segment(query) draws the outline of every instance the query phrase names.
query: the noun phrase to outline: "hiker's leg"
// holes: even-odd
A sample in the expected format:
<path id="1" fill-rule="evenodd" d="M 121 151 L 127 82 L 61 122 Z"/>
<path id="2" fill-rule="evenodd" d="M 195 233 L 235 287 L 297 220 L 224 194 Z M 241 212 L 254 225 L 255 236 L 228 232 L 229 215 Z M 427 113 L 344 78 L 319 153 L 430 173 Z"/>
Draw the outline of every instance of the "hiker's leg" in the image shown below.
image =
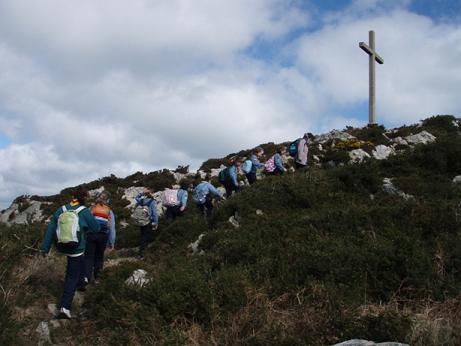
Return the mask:
<path id="1" fill-rule="evenodd" d="M 104 232 L 99 232 L 98 235 L 96 245 L 95 257 L 94 264 L 94 280 L 98 279 L 100 271 L 102 270 L 103 266 L 104 257 L 104 253 L 106 248 L 108 238 L 108 234 Z"/>
<path id="2" fill-rule="evenodd" d="M 79 264 L 80 268 L 79 278 L 77 284 L 77 288 L 85 288 L 88 283 L 88 280 L 86 276 L 86 267 L 85 256 L 83 255 L 76 258 L 80 259 L 79 260 Z"/>
<path id="3" fill-rule="evenodd" d="M 91 282 L 93 276 L 93 272 L 95 263 L 95 258 L 96 246 L 97 238 L 96 240 L 97 234 L 95 233 L 87 233 L 86 238 L 86 244 L 84 260 L 85 264 L 85 272 L 84 274 L 88 281 L 89 282 Z"/>
<path id="4" fill-rule="evenodd" d="M 148 225 L 140 227 L 140 240 L 139 255 L 142 256 L 144 255 L 144 251 L 149 241 L 149 233 L 152 227 L 151 224 L 148 224 Z"/>
<path id="5" fill-rule="evenodd" d="M 211 198 L 207 198 L 204 204 L 204 207 L 206 211 L 206 217 L 209 218 L 212 216 L 213 210 L 213 205 L 212 200 Z"/>
<path id="6" fill-rule="evenodd" d="M 249 173 L 248 175 L 247 173 L 247 178 L 250 185 L 254 184 L 255 183 L 257 179 L 256 177 L 256 173 Z"/>
<path id="7" fill-rule="evenodd" d="M 84 257 L 82 255 L 77 257 L 73 257 L 67 256 L 67 264 L 65 281 L 64 286 L 64 291 L 61 300 L 60 307 L 70 310 L 72 305 L 72 301 L 80 278 L 81 278 L 81 273 L 83 269 Z"/>
<path id="8" fill-rule="evenodd" d="M 174 220 L 173 210 L 172 209 L 174 208 L 170 207 L 167 207 L 166 210 L 165 215 L 165 219 L 168 220 Z"/>
<path id="9" fill-rule="evenodd" d="M 229 197 L 232 195 L 233 190 L 232 186 L 228 183 L 226 183 L 224 187 L 225 187 L 226 192 L 226 196 Z"/>

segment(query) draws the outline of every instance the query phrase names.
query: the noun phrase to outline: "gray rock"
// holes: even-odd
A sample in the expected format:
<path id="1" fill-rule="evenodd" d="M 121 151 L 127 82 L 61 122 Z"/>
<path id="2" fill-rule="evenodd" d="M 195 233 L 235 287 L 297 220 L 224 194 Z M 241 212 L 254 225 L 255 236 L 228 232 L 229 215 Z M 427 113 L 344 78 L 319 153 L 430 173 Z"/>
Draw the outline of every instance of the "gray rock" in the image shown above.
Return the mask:
<path id="1" fill-rule="evenodd" d="M 194 242 L 189 244 L 188 247 L 189 248 L 192 250 L 192 254 L 195 255 L 203 255 L 204 253 L 204 251 L 202 249 L 200 252 L 198 248 L 201 241 L 201 240 L 205 234 L 203 233 L 199 235 L 198 239 Z"/>
<path id="2" fill-rule="evenodd" d="M 397 188 L 392 182 L 392 179 L 390 178 L 384 178 L 383 181 L 383 185 L 382 187 L 385 192 L 392 195 L 396 195 L 401 197 L 405 199 L 406 200 L 413 198 L 413 196 L 409 194 L 405 193 Z"/>
<path id="3" fill-rule="evenodd" d="M 231 216 L 228 221 L 229 221 L 234 228 L 239 228 L 240 226 L 239 222 L 238 222 L 236 217 L 235 216 Z"/>
<path id="4" fill-rule="evenodd" d="M 259 209 L 256 210 L 256 215 L 260 216 L 263 215 L 263 211 Z"/>
<path id="5" fill-rule="evenodd" d="M 373 157 L 378 160 L 382 160 L 386 159 L 391 155 L 395 154 L 395 150 L 391 147 L 388 147 L 384 145 L 379 145 L 375 147 L 375 148 L 372 152 Z"/>
<path id="6" fill-rule="evenodd" d="M 92 198 L 96 198 L 99 194 L 105 190 L 104 186 L 101 186 L 101 187 L 97 189 L 89 190 L 88 193 L 91 199 Z"/>
<path id="7" fill-rule="evenodd" d="M 453 183 L 461 183 L 461 175 L 459 175 L 453 178 Z"/>
<path id="8" fill-rule="evenodd" d="M 43 221 L 44 217 L 42 214 L 41 206 L 44 204 L 49 204 L 49 203 L 37 201 L 36 200 L 26 199 L 26 203 L 29 203 L 29 206 L 24 210 L 20 212 L 19 209 L 19 204 L 13 202 L 10 207 L 0 213 L 0 222 L 8 224 L 30 224 L 30 223 Z"/>
<path id="9" fill-rule="evenodd" d="M 74 297 L 73 302 L 79 309 L 82 305 L 83 306 L 85 299 L 84 294 L 82 292 L 76 291 Z"/>
<path id="10" fill-rule="evenodd" d="M 375 343 L 371 341 L 356 339 L 352 339 L 354 340 L 351 340 L 340 343 L 331 346 L 409 346 L 408 344 L 404 344 L 396 342 L 391 342 Z"/>
<path id="11" fill-rule="evenodd" d="M 349 152 L 350 159 L 351 157 L 350 163 L 360 163 L 364 161 L 365 159 L 370 158 L 370 155 L 362 149 L 356 149 Z"/>
<path id="12" fill-rule="evenodd" d="M 412 135 L 405 137 L 406 141 L 410 144 L 416 145 L 419 144 L 427 144 L 435 141 L 436 137 L 424 130 L 419 133 L 414 135 Z"/>
<path id="13" fill-rule="evenodd" d="M 41 346 L 52 343 L 50 336 L 50 332 L 48 324 L 49 323 L 45 321 L 41 321 L 43 322 L 40 322 L 35 331 L 39 334 L 39 338 L 38 345 Z"/>
<path id="14" fill-rule="evenodd" d="M 321 161 L 320 160 L 320 159 L 317 155 L 313 155 L 313 160 L 317 162 Z"/>
<path id="15" fill-rule="evenodd" d="M 61 327 L 61 325 L 60 321 L 56 319 L 53 319 L 49 321 L 50 326 L 54 329 L 57 329 Z"/>
<path id="16" fill-rule="evenodd" d="M 406 145 L 404 146 L 408 145 L 408 142 L 404 139 L 401 137 L 396 137 L 391 140 L 394 145 Z"/>
<path id="17" fill-rule="evenodd" d="M 57 314 L 57 310 L 58 312 L 56 304 L 48 304 L 47 309 L 47 310 L 52 316 L 56 316 Z"/>
<path id="18" fill-rule="evenodd" d="M 147 278 L 147 273 L 146 271 L 142 269 L 137 269 L 139 270 L 135 270 L 132 274 L 125 282 L 128 285 L 137 286 L 142 287 L 150 282 L 150 279 Z"/>
<path id="19" fill-rule="evenodd" d="M 460 126 L 456 120 L 453 120 L 452 122 L 453 126 L 459 128 Z"/>
<path id="20" fill-rule="evenodd" d="M 314 141 L 320 144 L 324 144 L 330 140 L 339 140 L 344 141 L 357 138 L 348 133 L 343 131 L 334 130 L 328 133 L 315 136 Z"/>

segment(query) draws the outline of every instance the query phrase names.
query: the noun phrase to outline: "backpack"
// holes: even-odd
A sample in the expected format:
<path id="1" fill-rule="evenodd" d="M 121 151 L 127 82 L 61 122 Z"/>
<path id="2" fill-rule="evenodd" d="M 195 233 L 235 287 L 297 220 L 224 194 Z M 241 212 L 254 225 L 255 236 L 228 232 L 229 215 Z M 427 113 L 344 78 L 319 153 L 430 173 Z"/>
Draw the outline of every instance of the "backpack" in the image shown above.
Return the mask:
<path id="1" fill-rule="evenodd" d="M 177 198 L 178 191 L 173 189 L 165 189 L 162 195 L 162 205 L 166 207 L 173 207 L 179 204 L 178 197 Z"/>
<path id="2" fill-rule="evenodd" d="M 79 219 L 78 214 L 86 207 L 81 206 L 74 210 L 73 209 L 69 210 L 64 206 L 62 206 L 62 212 L 59 216 L 57 224 L 56 234 L 57 238 L 57 243 L 66 248 L 71 249 L 78 247 L 81 237 L 81 233 L 79 223 Z"/>
<path id="3" fill-rule="evenodd" d="M 204 189 L 201 188 L 200 189 L 198 185 L 193 191 L 192 197 L 195 203 L 198 204 L 203 204 L 205 203 L 207 194 L 205 193 Z"/>
<path id="4" fill-rule="evenodd" d="M 275 166 L 275 160 L 273 155 L 269 160 L 264 163 L 266 172 L 270 173 L 274 172 L 276 167 Z"/>
<path id="5" fill-rule="evenodd" d="M 138 204 L 135 208 L 131 216 L 131 218 L 136 226 L 145 226 L 149 224 L 151 222 L 151 218 L 149 205 L 140 205 Z"/>
<path id="6" fill-rule="evenodd" d="M 91 212 L 96 220 L 100 225 L 102 233 L 103 232 L 107 232 L 109 231 L 110 209 L 107 205 L 96 204 L 91 208 Z"/>
<path id="7" fill-rule="evenodd" d="M 246 174 L 250 173 L 253 165 L 252 161 L 249 159 L 247 160 L 243 163 L 243 164 L 241 168 L 244 173 Z"/>
<path id="8" fill-rule="evenodd" d="M 297 155 L 298 151 L 298 146 L 300 139 L 297 139 L 297 140 L 291 143 L 290 144 L 288 147 L 289 156 L 294 157 Z"/>
<path id="9" fill-rule="evenodd" d="M 229 167 L 227 167 L 219 172 L 218 179 L 221 184 L 225 184 L 229 179 L 230 181 Z"/>

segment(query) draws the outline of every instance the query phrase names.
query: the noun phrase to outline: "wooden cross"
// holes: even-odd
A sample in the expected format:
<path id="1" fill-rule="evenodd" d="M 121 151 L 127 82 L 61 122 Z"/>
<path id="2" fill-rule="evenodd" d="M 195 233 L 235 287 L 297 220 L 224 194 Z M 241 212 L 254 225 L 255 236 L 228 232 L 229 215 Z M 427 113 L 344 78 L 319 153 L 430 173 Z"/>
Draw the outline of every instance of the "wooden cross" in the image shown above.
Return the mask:
<path id="1" fill-rule="evenodd" d="M 359 47 L 366 52 L 369 56 L 369 125 L 373 125 L 376 124 L 375 107 L 375 68 L 374 61 L 378 62 L 379 64 L 383 64 L 384 60 L 376 53 L 375 48 L 375 38 L 374 31 L 369 31 L 369 47 L 366 43 L 362 42 L 359 43 Z"/>

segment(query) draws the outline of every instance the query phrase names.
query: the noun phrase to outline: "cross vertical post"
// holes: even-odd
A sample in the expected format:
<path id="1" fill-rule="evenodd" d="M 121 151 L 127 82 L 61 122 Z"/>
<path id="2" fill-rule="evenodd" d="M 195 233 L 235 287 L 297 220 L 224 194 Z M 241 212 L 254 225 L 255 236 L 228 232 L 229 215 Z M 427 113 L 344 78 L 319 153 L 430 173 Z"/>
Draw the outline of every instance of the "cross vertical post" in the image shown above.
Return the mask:
<path id="1" fill-rule="evenodd" d="M 369 33 L 369 46 L 363 42 L 359 42 L 359 47 L 366 52 L 369 56 L 369 125 L 373 125 L 376 124 L 375 105 L 375 90 L 376 92 L 375 85 L 375 68 L 374 61 L 378 62 L 379 64 L 383 64 L 384 60 L 376 53 L 375 48 L 375 33 L 371 30 Z"/>

